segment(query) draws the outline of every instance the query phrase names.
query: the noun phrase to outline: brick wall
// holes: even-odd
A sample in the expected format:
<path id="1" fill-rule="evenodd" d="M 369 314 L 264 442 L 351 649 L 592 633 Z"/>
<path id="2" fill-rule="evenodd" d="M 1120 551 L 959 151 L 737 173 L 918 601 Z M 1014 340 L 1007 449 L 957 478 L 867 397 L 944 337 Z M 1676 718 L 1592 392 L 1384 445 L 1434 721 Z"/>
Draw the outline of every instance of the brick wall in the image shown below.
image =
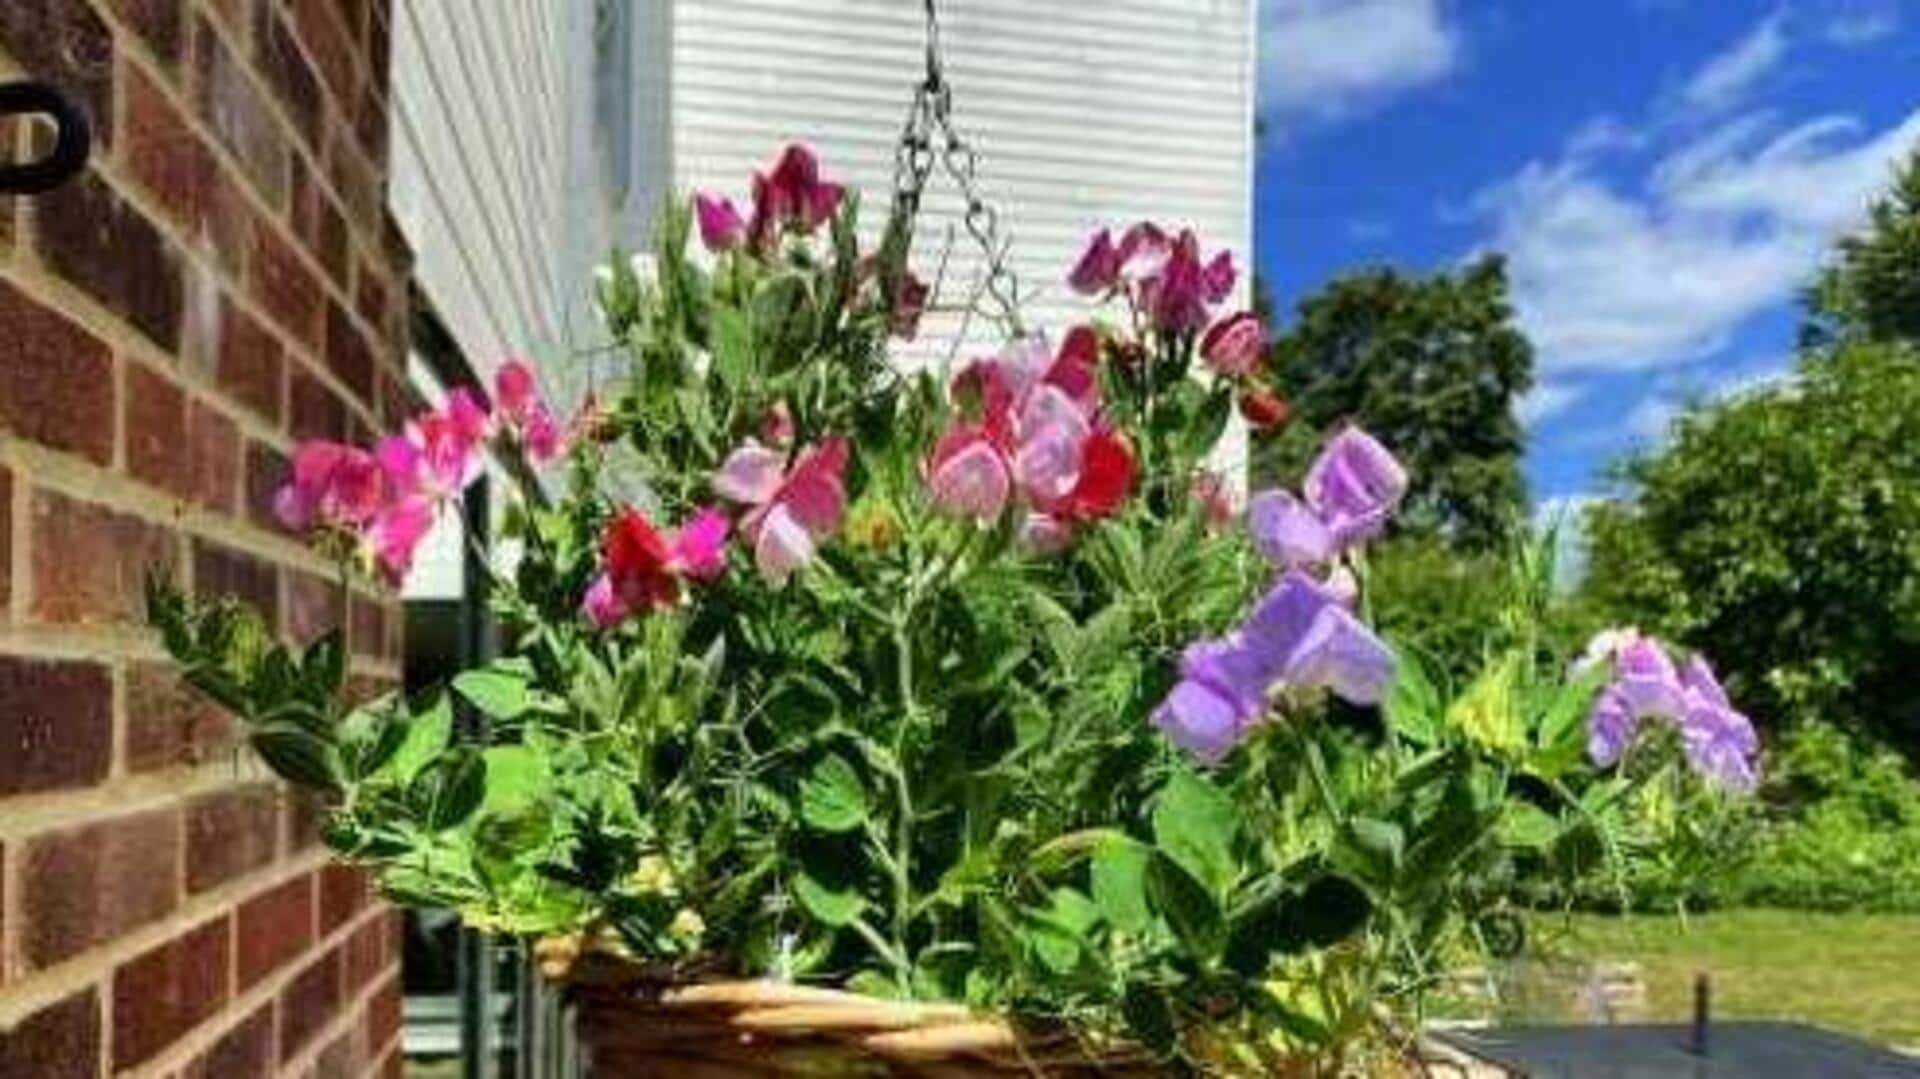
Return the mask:
<path id="1" fill-rule="evenodd" d="M 385 211 L 387 0 L 0 0 L 0 79 L 29 74 L 58 82 L 87 104 L 98 129 L 93 167 L 60 191 L 31 201 L 0 197 L 0 1076 L 41 1079 L 126 1074 L 191 1077 L 398 1075 L 399 988 L 397 920 L 355 871 L 329 865 L 315 838 L 316 815 L 236 746 L 234 726 L 176 681 L 140 617 L 143 573 L 161 567 L 198 590 L 245 595 L 295 638 L 347 624 L 357 684 L 369 688 L 396 680 L 401 619 L 393 597 L 362 590 L 343 597 L 326 566 L 274 527 L 266 504 L 299 436 L 370 437 L 402 408 L 407 253 Z M 19 159 L 47 134 L 21 122 L 0 127 L 0 154 Z"/>

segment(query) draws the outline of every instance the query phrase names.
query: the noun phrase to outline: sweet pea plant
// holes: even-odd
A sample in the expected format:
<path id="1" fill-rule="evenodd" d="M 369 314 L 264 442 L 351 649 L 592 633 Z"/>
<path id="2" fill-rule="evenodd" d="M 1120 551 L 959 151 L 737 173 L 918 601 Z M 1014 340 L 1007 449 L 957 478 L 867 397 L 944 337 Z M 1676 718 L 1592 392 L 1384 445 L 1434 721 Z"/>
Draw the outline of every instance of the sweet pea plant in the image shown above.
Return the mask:
<path id="1" fill-rule="evenodd" d="M 627 364 L 564 426 L 541 401 L 524 364 L 504 365 L 490 405 L 465 390 L 371 450 L 315 442 L 299 448 L 280 516 L 346 562 L 396 579 L 485 451 L 523 481 L 507 527 L 522 553 L 491 594 L 509 641 L 505 656 L 454 678 L 450 694 L 344 703 L 337 637 L 289 653 L 245 609 L 153 587 L 152 616 L 188 679 L 242 717 L 269 765 L 328 797 L 327 841 L 404 902 L 453 908 L 479 927 L 527 936 L 580 933 L 669 978 L 763 975 L 844 985 L 879 995 L 957 1000 L 1126 1039 L 1188 1064 L 1257 1071 L 1291 1060 L 1332 1072 L 1407 1036 L 1443 967 L 1497 937 L 1518 878 L 1591 869 L 1598 812 L 1666 765 L 1658 742 L 1628 753 L 1651 716 L 1673 720 L 1694 763 L 1733 787 L 1750 784 L 1754 743 L 1700 661 L 1678 670 L 1654 642 L 1618 635 L 1573 671 L 1530 645 L 1490 657 L 1486 673 L 1456 693 L 1369 629 L 1364 547 L 1388 527 L 1409 480 L 1388 449 L 1353 426 L 1333 433 L 1299 489 L 1259 492 L 1242 512 L 1206 460 L 1237 404 L 1258 425 L 1283 421 L 1284 405 L 1251 375 L 1263 341 L 1257 316 L 1220 309 L 1235 284 L 1232 256 L 1151 224 L 1096 236 L 1068 280 L 1109 314 L 1058 337 L 1021 339 L 954 372 L 905 374 L 887 362 L 888 339 L 914 333 L 929 290 L 905 268 L 906 228 L 896 219 L 872 252 L 857 243 L 857 203 L 796 146 L 754 179 L 750 212 L 715 194 L 666 212 L 651 278 L 616 258 L 598 300 Z M 615 497 L 614 471 L 637 471 L 645 497 Z"/>

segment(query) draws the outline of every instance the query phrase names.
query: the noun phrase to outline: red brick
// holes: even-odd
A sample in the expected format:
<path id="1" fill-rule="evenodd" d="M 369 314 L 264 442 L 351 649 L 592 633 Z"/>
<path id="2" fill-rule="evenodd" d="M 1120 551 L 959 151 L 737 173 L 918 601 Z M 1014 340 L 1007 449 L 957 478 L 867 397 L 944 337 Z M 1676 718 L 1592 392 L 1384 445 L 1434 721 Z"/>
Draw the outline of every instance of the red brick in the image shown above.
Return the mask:
<path id="1" fill-rule="evenodd" d="M 350 935 L 344 945 L 344 990 L 351 996 L 373 982 L 386 968 L 389 962 L 386 948 L 389 932 L 385 918 L 376 918 L 365 923 Z"/>
<path id="2" fill-rule="evenodd" d="M 325 802 L 313 792 L 296 788 L 289 788 L 285 800 L 285 833 L 287 838 L 286 849 L 289 857 L 302 853 L 320 844 L 322 831 L 329 812 Z"/>
<path id="3" fill-rule="evenodd" d="M 186 880 L 189 893 L 201 892 L 264 866 L 273 861 L 278 844 L 279 812 L 277 791 L 275 785 L 264 783 L 196 797 L 186 805 Z"/>
<path id="4" fill-rule="evenodd" d="M 32 500 L 32 532 L 33 614 L 41 620 L 61 624 L 120 621 L 144 625 L 144 581 L 149 572 L 177 574 L 177 549 L 172 533 L 165 527 L 91 503 L 82 502 L 54 492 L 38 490 Z"/>
<path id="5" fill-rule="evenodd" d="M 113 358 L 107 346 L 67 318 L 43 306 L 5 281 L 0 279 L 0 341 L 6 341 L 6 362 L 0 364 L 0 428 L 54 449 L 81 456 L 97 465 L 108 465 L 112 459 L 115 404 Z"/>
<path id="6" fill-rule="evenodd" d="M 277 626 L 279 608 L 277 569 L 270 563 L 197 536 L 193 541 L 194 591 L 204 599 L 233 595 L 257 611 L 269 627 Z"/>
<path id="7" fill-rule="evenodd" d="M 286 531 L 274 515 L 273 504 L 276 493 L 287 480 L 290 467 L 286 457 L 270 446 L 260 442 L 248 442 L 246 456 L 246 511 L 248 520 L 257 527 L 273 531 Z"/>
<path id="8" fill-rule="evenodd" d="M 347 227 L 343 214 L 333 200 L 322 192 L 315 196 L 315 208 L 313 224 L 306 238 L 309 248 L 326 273 L 343 291 L 349 288 L 349 267 Z"/>
<path id="9" fill-rule="evenodd" d="M 99 1005 L 95 989 L 88 988 L 33 1013 L 10 1029 L 0 1030 L 0 1076 L 40 1079 L 96 1079 L 100 1069 L 101 1023 Z"/>
<path id="10" fill-rule="evenodd" d="M 389 118 L 389 105 L 383 93 L 370 84 L 361 94 L 354 125 L 355 133 L 363 150 L 377 167 L 384 167 L 388 160 Z"/>
<path id="11" fill-rule="evenodd" d="M 21 894 L 18 900 L 20 958 L 28 970 L 44 968 L 164 915 L 178 903 L 179 813 L 176 807 L 124 816 L 34 837 L 26 845 L 20 869 Z"/>
<path id="12" fill-rule="evenodd" d="M 349 637 L 353 654 L 378 659 L 386 657 L 385 642 L 386 613 L 382 604 L 366 597 L 355 594 L 350 604 L 351 622 Z"/>
<path id="13" fill-rule="evenodd" d="M 92 120 L 95 137 L 104 145 L 110 144 L 114 70 L 111 31 L 84 0 L 8 0 L 0 5 L 0 46 L 32 74 L 62 87 L 80 100 Z"/>
<path id="14" fill-rule="evenodd" d="M 345 598 L 339 581 L 288 569 L 285 575 L 286 587 L 286 606 L 283 612 L 282 635 L 303 645 L 334 629 L 345 625 Z"/>
<path id="15" fill-rule="evenodd" d="M 32 208 L 41 255 L 54 270 L 96 299 L 170 353 L 179 343 L 183 305 L 183 287 L 179 257 L 152 223 L 113 192 L 97 175 L 89 171 L 33 201 Z"/>
<path id="16" fill-rule="evenodd" d="M 246 180 L 238 173 L 229 174 L 216 166 L 209 176 L 201 198 L 204 210 L 200 224 L 205 240 L 211 244 L 219 265 L 226 273 L 237 279 L 243 277 L 246 257 L 251 238 L 251 223 L 256 215 L 245 192 Z"/>
<path id="17" fill-rule="evenodd" d="M 231 930 L 229 919 L 223 915 L 120 966 L 113 976 L 113 1002 L 112 1059 L 115 1069 L 130 1068 L 149 1059 L 221 1009 L 229 995 L 228 973 Z"/>
<path id="18" fill-rule="evenodd" d="M 375 1052 L 390 1044 L 399 1033 L 403 1024 L 403 998 L 400 978 L 396 976 L 388 979 L 369 999 L 365 1014 L 365 1043 Z"/>
<path id="19" fill-rule="evenodd" d="M 186 444 L 186 399 L 180 388 L 168 377 L 137 363 L 126 364 L 126 395 L 123 420 L 126 440 L 126 464 L 129 473 L 138 479 L 173 494 L 184 496 L 191 482 Z"/>
<path id="20" fill-rule="evenodd" d="M 238 505 L 241 464 L 241 438 L 237 424 L 204 401 L 194 400 L 189 403 L 187 428 L 188 496 L 201 506 L 226 514 L 234 513 Z"/>
<path id="21" fill-rule="evenodd" d="M 129 772 L 141 773 L 169 767 L 201 763 L 232 747 L 236 737 L 236 721 L 205 696 L 180 680 L 176 668 L 170 663 L 130 663 L 126 669 L 126 766 Z"/>
<path id="22" fill-rule="evenodd" d="M 378 271 L 373 264 L 362 258 L 357 260 L 356 277 L 356 306 L 362 319 L 378 331 L 385 325 L 388 314 L 389 292 Z"/>
<path id="23" fill-rule="evenodd" d="M 355 101 L 358 79 L 354 43 L 333 9 L 335 0 L 292 0 L 292 14 L 300 39 L 314 58 L 314 62 L 329 88 L 335 101 L 349 103 Z"/>
<path id="24" fill-rule="evenodd" d="M 0 796 L 90 786 L 104 780 L 109 766 L 112 738 L 112 682 L 107 667 L 91 662 L 42 660 L 0 655 L 0 769 Z"/>
<path id="25" fill-rule="evenodd" d="M 11 567 L 12 563 L 12 518 L 13 480 L 11 470 L 0 465 L 0 619 L 2 621 L 11 601 L 12 589 Z"/>
<path id="26" fill-rule="evenodd" d="M 268 1003 L 257 1009 L 242 1022 L 226 1032 L 203 1053 L 180 1072 L 179 1079 L 239 1079 L 243 1077 L 266 1076 L 273 1074 L 273 1041 L 274 1029 L 272 1004 Z"/>
<path id="27" fill-rule="evenodd" d="M 316 154 L 320 151 L 325 111 L 324 100 L 319 77 L 296 43 L 297 39 L 285 12 L 276 12 L 285 4 L 260 4 L 256 9 L 254 44 L 256 65 L 292 119 L 294 129 Z"/>
<path id="28" fill-rule="evenodd" d="M 212 155 L 154 81 L 143 74 L 136 64 L 122 60 L 122 78 L 126 80 L 126 104 L 120 120 L 127 164 L 136 179 L 148 189 L 182 228 L 196 229 L 205 215 L 210 179 L 216 168 Z M 177 4 L 177 0 L 138 0 L 157 7 L 159 3 Z M 176 5 L 172 14 L 176 24 L 180 15 Z"/>
<path id="29" fill-rule="evenodd" d="M 338 863 L 330 863 L 319 872 L 318 903 L 320 931 L 323 935 L 333 932 L 366 907 L 371 898 L 370 883 L 366 873 L 359 868 Z"/>
<path id="30" fill-rule="evenodd" d="M 297 439 L 321 438 L 336 440 L 348 439 L 352 430 L 347 408 L 343 400 L 323 382 L 305 371 L 294 370 L 291 377 L 289 423 L 290 433 Z"/>
<path id="31" fill-rule="evenodd" d="M 361 1044 L 362 1032 L 359 1027 L 354 1027 L 337 1036 L 316 1058 L 313 1068 L 309 1073 L 309 1079 L 360 1079 L 363 1074 L 363 1064 L 364 1050 Z"/>
<path id="32" fill-rule="evenodd" d="M 112 0 L 112 5 L 122 18 L 147 44 L 161 61 L 170 67 L 178 63 L 184 42 L 183 0 Z"/>
<path id="33" fill-rule="evenodd" d="M 257 191 L 273 206 L 284 206 L 287 186 L 288 150 L 271 107 L 247 75 L 241 61 L 235 57 L 204 17 L 195 19 L 195 46 L 199 110 L 217 137 L 239 161 Z"/>
<path id="34" fill-rule="evenodd" d="M 329 141 L 327 167 L 329 179 L 349 218 L 359 229 L 370 233 L 382 227 L 385 205 L 383 187 L 371 164 L 362 156 L 355 141 L 344 137 L 337 137 Z"/>
<path id="35" fill-rule="evenodd" d="M 282 1064 L 296 1055 L 309 1044 L 318 1032 L 331 1022 L 341 1007 L 340 957 L 338 948 L 329 951 L 302 970 L 279 995 L 279 1051 Z"/>
<path id="36" fill-rule="evenodd" d="M 250 256 L 253 294 L 268 315 L 297 340 L 309 344 L 318 344 L 320 337 L 324 293 L 319 281 L 273 223 L 263 218 L 254 220 L 254 232 Z"/>
<path id="37" fill-rule="evenodd" d="M 326 336 L 326 358 L 328 369 L 364 402 L 373 399 L 375 362 L 372 351 L 345 308 L 336 303 L 329 303 Z"/>
<path id="38" fill-rule="evenodd" d="M 283 397 L 284 365 L 279 340 L 229 297 L 223 301 L 217 376 L 221 387 L 274 427 L 279 427 L 284 415 Z"/>
<path id="39" fill-rule="evenodd" d="M 242 992 L 308 949 L 313 944 L 313 875 L 303 874 L 254 896 L 242 904 L 237 913 L 237 963 L 238 991 Z"/>

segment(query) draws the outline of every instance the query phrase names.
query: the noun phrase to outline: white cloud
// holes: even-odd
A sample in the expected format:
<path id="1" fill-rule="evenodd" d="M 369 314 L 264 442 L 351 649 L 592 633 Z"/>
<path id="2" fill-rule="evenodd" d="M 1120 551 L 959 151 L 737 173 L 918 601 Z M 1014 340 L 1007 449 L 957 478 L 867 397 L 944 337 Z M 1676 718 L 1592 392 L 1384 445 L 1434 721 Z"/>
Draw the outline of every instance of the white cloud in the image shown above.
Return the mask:
<path id="1" fill-rule="evenodd" d="M 1701 66 L 1681 91 L 1681 99 L 1687 106 L 1706 111 L 1718 111 L 1736 104 L 1785 58 L 1788 46 L 1784 10 L 1776 10 L 1726 50 L 1712 57 Z"/>
<path id="2" fill-rule="evenodd" d="M 1846 9 L 1830 17 L 1821 28 L 1821 36 L 1831 44 L 1849 48 L 1866 46 L 1892 36 L 1900 30 L 1901 16 L 1896 2 L 1880 2 L 1874 0 L 1848 5 Z"/>
<path id="3" fill-rule="evenodd" d="M 1282 116 L 1324 121 L 1343 117 L 1400 92 L 1439 80 L 1455 70 L 1461 58 L 1459 31 L 1447 22 L 1440 0 L 1266 0 L 1260 20 L 1261 96 L 1263 111 Z"/>
<path id="4" fill-rule="evenodd" d="M 1563 382 L 1542 382 L 1519 399 L 1515 406 L 1515 414 L 1522 426 L 1529 428 L 1562 414 L 1585 396 L 1585 388 L 1571 383 Z"/>
<path id="5" fill-rule="evenodd" d="M 1602 175 L 1590 156 L 1569 151 L 1553 161 L 1537 161 L 1477 196 L 1474 207 L 1492 223 L 1492 235 L 1481 245 L 1507 253 L 1517 313 L 1538 347 L 1543 375 L 1668 367 L 1711 355 L 1747 318 L 1790 299 L 1814 272 L 1836 235 L 1856 225 L 1871 197 L 1886 186 L 1895 160 L 1920 140 L 1920 109 L 1892 128 L 1869 134 L 1848 116 L 1822 116 L 1782 130 L 1769 114 L 1747 113 L 1703 132 L 1666 129 L 1663 148 L 1639 178 Z"/>

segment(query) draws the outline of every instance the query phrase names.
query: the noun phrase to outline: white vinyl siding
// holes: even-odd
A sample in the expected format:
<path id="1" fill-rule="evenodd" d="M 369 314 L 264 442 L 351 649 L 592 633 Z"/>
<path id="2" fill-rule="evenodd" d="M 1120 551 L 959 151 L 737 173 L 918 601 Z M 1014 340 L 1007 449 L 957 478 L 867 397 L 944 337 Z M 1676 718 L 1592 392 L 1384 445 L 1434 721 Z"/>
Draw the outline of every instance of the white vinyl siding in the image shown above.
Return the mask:
<path id="1" fill-rule="evenodd" d="M 1244 268 L 1251 254 L 1253 0 L 945 0 L 940 6 L 956 124 L 980 153 L 980 182 L 1011 238 L 1028 324 L 1056 332 L 1086 311 L 1062 281 L 1092 229 L 1148 218 L 1195 227 L 1210 247 L 1231 247 Z M 805 141 L 819 149 L 832 176 L 860 188 L 867 226 L 876 229 L 889 203 L 896 142 L 911 90 L 924 71 L 921 0 L 671 0 L 671 162 L 679 188 L 710 188 L 743 200 L 749 175 L 787 141 Z M 976 251 L 958 224 L 961 205 L 950 182 L 935 170 L 916 252 L 917 269 L 930 276 L 953 230 L 946 299 L 966 296 L 980 269 Z M 918 353 L 943 352 L 957 326 L 951 318 L 929 320 Z"/>

